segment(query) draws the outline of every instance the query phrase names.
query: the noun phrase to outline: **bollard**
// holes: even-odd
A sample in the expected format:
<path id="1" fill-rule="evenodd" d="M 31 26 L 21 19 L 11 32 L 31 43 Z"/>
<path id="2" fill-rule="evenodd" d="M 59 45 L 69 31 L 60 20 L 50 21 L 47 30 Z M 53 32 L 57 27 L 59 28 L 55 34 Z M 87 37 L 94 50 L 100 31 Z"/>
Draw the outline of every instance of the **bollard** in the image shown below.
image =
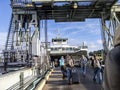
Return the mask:
<path id="1" fill-rule="evenodd" d="M 40 68 L 39 65 L 36 69 L 36 72 L 38 78 L 40 75 Z"/>
<path id="2" fill-rule="evenodd" d="M 20 90 L 23 90 L 24 86 L 24 73 L 22 71 L 20 74 Z"/>

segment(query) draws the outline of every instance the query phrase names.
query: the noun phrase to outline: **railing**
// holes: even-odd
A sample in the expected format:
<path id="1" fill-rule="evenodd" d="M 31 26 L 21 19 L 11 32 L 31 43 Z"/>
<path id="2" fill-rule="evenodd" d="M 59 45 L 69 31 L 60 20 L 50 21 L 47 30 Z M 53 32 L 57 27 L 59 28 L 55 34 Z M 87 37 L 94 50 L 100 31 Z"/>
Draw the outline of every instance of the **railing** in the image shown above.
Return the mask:
<path id="1" fill-rule="evenodd" d="M 51 68 L 52 67 L 48 67 L 50 66 L 46 64 L 48 63 L 43 62 L 45 63 L 43 63 L 39 66 L 34 66 L 31 68 L 32 72 L 32 73 L 28 72 L 27 75 L 29 74 L 28 73 L 31 75 L 29 76 L 26 76 L 28 77 L 24 78 L 24 72 L 21 72 L 18 77 L 20 77 L 19 80 L 20 81 L 16 83 L 7 89 L 8 90 L 29 90 L 32 88 L 35 88 L 37 83 L 39 83 L 41 79 L 43 79 L 47 73 Z M 27 89 L 28 88 L 30 89 Z M 33 90 L 35 89 L 32 89 Z"/>
<path id="2" fill-rule="evenodd" d="M 20 83 L 22 82 L 18 82 L 6 90 L 20 90 L 18 89 L 22 90 L 21 88 L 24 88 L 22 89 L 24 90 L 24 89 L 28 87 L 26 86 L 28 86 L 36 79 L 38 78 L 34 77 L 28 76 L 30 77 L 26 77 L 24 80 L 23 84 Z"/>
<path id="3" fill-rule="evenodd" d="M 75 49 L 69 50 L 71 49 L 67 50 L 60 50 L 62 49 L 58 50 L 60 49 L 56 50 L 51 50 L 50 53 L 59 53 L 57 54 L 64 53 L 74 53 L 78 51 L 84 50 L 88 50 L 88 48 L 86 47 L 82 47 L 79 49 Z"/>
<path id="4" fill-rule="evenodd" d="M 72 50 L 71 51 L 69 50 L 66 50 L 62 51 L 51 51 L 49 52 L 53 54 L 54 53 L 59 53 L 57 54 L 64 53 L 74 53 L 76 51 Z"/>

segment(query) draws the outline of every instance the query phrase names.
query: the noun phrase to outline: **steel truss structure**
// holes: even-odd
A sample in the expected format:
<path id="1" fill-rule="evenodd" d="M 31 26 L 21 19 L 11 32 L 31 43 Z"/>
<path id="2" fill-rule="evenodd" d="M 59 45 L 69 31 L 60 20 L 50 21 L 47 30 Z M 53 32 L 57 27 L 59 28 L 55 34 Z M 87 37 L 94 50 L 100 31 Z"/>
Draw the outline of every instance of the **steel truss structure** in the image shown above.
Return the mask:
<path id="1" fill-rule="evenodd" d="M 109 20 L 107 20 L 103 19 L 107 16 L 106 15 L 104 12 L 100 15 L 102 16 L 101 19 L 101 23 L 102 31 L 101 29 L 102 33 L 102 39 L 105 52 L 107 55 L 107 52 L 113 48 L 114 46 L 114 42 L 113 44 L 115 31 L 118 26 L 120 23 L 120 5 L 119 4 L 115 4 L 111 9 L 111 12 Z"/>
<path id="2" fill-rule="evenodd" d="M 12 62 L 19 61 L 19 59 L 22 61 L 27 62 L 25 61 L 29 62 L 31 58 L 32 54 L 32 38 L 35 33 L 35 30 L 38 29 L 39 24 L 36 12 L 32 11 L 23 11 L 19 12 L 13 11 L 11 19 L 10 24 L 7 40 L 6 45 L 4 52 L 4 57 L 7 59 L 4 59 L 8 61 L 6 62 Z M 17 60 L 15 60 L 15 57 L 13 60 L 13 56 L 14 58 L 15 56 Z"/>
<path id="3" fill-rule="evenodd" d="M 120 6 L 118 5 L 112 6 L 119 0 L 11 0 L 12 13 L 8 35 L 6 45 L 4 52 L 5 61 L 8 62 L 14 59 L 9 59 L 13 57 L 14 57 L 16 52 L 19 50 L 19 54 L 24 57 L 23 53 L 20 53 L 24 51 L 26 56 L 25 57 L 29 56 L 28 57 L 28 61 L 32 55 L 32 36 L 35 34 L 33 33 L 37 28 L 39 33 L 40 33 L 40 25 L 39 21 L 42 20 L 46 20 L 54 19 L 56 23 L 57 22 L 68 22 L 85 21 L 86 18 L 97 18 L 101 19 L 101 25 L 102 29 L 101 29 L 103 41 L 103 45 L 106 53 L 113 45 L 113 39 L 114 33 L 116 28 L 119 23 L 120 17 L 119 8 Z M 45 48 L 47 51 L 47 21 L 45 23 L 45 41 L 46 43 Z"/>

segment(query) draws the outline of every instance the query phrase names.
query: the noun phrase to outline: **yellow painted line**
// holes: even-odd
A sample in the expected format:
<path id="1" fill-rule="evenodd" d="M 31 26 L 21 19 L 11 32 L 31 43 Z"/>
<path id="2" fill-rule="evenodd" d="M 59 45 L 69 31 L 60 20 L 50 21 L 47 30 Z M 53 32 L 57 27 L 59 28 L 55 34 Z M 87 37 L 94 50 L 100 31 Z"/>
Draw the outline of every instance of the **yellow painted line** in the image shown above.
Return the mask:
<path id="1" fill-rule="evenodd" d="M 36 89 L 37 90 L 42 90 L 46 82 L 46 80 L 44 78 L 39 84 Z"/>
<path id="2" fill-rule="evenodd" d="M 47 80 L 48 80 L 50 75 L 51 75 L 51 72 L 53 72 L 53 68 L 49 73 L 45 78 L 46 79 L 44 79 L 40 82 L 35 90 L 42 90 L 44 86 L 45 85 Z"/>

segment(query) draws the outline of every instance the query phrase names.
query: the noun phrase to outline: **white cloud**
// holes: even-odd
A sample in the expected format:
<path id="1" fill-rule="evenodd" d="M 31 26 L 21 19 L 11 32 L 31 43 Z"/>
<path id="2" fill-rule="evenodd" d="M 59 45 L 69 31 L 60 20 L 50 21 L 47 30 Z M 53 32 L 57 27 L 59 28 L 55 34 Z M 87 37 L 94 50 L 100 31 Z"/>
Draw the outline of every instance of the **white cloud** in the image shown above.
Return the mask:
<path id="1" fill-rule="evenodd" d="M 71 22 L 67 23 L 57 23 L 57 24 L 53 22 L 52 24 L 51 22 L 51 26 L 49 23 L 48 38 L 51 42 L 51 38 L 55 38 L 57 35 L 58 34 L 54 31 L 57 29 L 60 33 L 60 36 L 63 38 L 68 38 L 68 41 L 69 45 L 82 45 L 84 41 L 84 44 L 88 46 L 90 52 L 91 51 L 102 49 L 102 41 L 98 39 L 102 39 L 99 37 L 101 36 L 100 27 L 99 19 L 95 20 L 89 20 L 91 19 L 87 20 L 85 21 L 87 22 L 77 22 L 73 23 L 75 22 L 69 23 Z"/>
<path id="2" fill-rule="evenodd" d="M 91 44 L 90 42 L 88 46 L 89 50 L 94 50 L 98 47 L 97 46 L 95 43 L 91 42 Z"/>
<path id="3" fill-rule="evenodd" d="M 6 40 L 7 36 L 7 32 L 0 32 L 0 45 L 5 45 Z"/>
<path id="4" fill-rule="evenodd" d="M 0 52 L 5 49 L 5 45 L 7 36 L 7 32 L 0 32 Z"/>
<path id="5" fill-rule="evenodd" d="M 87 51 L 96 51 L 102 49 L 103 49 L 101 40 L 96 40 L 98 41 L 90 42 L 88 44 L 88 48 L 89 50 Z"/>
<path id="6" fill-rule="evenodd" d="M 81 41 L 77 39 L 71 38 L 69 39 L 68 37 L 68 44 L 71 45 L 80 45 L 81 43 Z"/>
<path id="7" fill-rule="evenodd" d="M 101 40 L 97 40 L 97 43 L 102 45 L 103 41 Z"/>
<path id="8" fill-rule="evenodd" d="M 75 45 L 79 46 L 77 45 L 81 46 L 83 43 L 84 41 L 84 45 L 87 45 L 88 47 L 88 52 L 92 51 L 96 51 L 102 49 L 103 49 L 102 44 L 102 40 L 98 40 L 89 42 L 90 41 L 85 41 L 77 39 L 75 39 L 71 38 L 73 39 L 68 39 L 69 46 L 70 45 Z"/>
<path id="9" fill-rule="evenodd" d="M 100 35 L 101 33 L 99 28 L 97 29 L 92 29 L 91 28 L 90 33 L 97 35 Z"/>

